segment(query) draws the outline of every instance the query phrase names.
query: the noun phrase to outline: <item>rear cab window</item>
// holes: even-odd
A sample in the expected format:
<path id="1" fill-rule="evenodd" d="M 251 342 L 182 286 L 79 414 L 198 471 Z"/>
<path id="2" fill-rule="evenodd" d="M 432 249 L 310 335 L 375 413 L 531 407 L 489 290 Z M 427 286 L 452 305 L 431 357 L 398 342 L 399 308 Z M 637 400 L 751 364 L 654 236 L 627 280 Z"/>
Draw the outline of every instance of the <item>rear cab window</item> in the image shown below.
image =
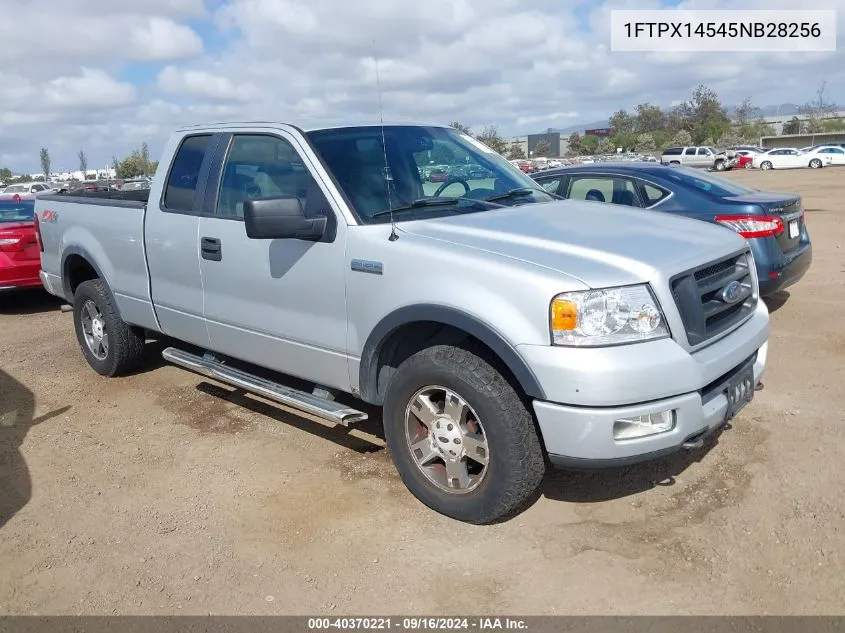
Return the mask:
<path id="1" fill-rule="evenodd" d="M 192 213 L 194 209 L 194 201 L 198 185 L 200 169 L 203 163 L 211 138 L 210 134 L 188 136 L 184 138 L 173 160 L 165 189 L 162 208 L 167 211 L 186 213 Z"/>

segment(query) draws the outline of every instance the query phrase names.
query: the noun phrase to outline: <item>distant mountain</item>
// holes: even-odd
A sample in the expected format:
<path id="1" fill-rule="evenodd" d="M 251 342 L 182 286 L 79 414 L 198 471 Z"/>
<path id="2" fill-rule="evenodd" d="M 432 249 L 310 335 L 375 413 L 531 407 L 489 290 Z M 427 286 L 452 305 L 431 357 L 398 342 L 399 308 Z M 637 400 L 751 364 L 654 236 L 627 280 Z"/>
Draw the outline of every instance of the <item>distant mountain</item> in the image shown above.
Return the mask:
<path id="1" fill-rule="evenodd" d="M 546 133 L 556 133 L 568 135 L 574 132 L 582 133 L 588 129 L 597 129 L 609 127 L 609 123 L 608 119 L 604 119 L 586 123 L 582 123 L 562 128 L 549 128 L 544 131 Z M 791 116 L 797 113 L 800 106 L 792 103 L 783 103 L 779 105 L 767 105 L 760 108 L 764 117 L 785 116 Z M 733 112 L 737 106 L 727 106 L 728 112 Z"/>

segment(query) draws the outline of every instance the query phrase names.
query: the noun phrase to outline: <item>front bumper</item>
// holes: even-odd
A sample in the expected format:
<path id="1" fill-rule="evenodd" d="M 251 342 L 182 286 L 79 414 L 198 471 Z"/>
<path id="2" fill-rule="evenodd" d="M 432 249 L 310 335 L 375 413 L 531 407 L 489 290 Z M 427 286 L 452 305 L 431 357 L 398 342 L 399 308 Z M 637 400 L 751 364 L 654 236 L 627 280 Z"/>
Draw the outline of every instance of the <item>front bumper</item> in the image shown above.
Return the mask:
<path id="1" fill-rule="evenodd" d="M 559 360 L 567 359 L 565 368 L 558 365 L 556 375 L 546 366 L 532 365 L 550 401 L 534 401 L 533 407 L 551 463 L 561 466 L 589 468 L 623 465 L 659 457 L 675 452 L 715 431 L 727 421 L 729 407 L 726 393 L 728 382 L 745 364 L 753 364 L 754 385 L 761 381 L 766 367 L 769 325 L 768 312 L 762 300 L 751 318 L 728 336 L 692 354 L 669 339 L 643 344 L 587 350 L 550 348 L 561 353 Z M 671 410 L 675 410 L 675 425 L 672 430 L 635 439 L 615 440 L 613 433 L 614 423 L 620 419 Z"/>

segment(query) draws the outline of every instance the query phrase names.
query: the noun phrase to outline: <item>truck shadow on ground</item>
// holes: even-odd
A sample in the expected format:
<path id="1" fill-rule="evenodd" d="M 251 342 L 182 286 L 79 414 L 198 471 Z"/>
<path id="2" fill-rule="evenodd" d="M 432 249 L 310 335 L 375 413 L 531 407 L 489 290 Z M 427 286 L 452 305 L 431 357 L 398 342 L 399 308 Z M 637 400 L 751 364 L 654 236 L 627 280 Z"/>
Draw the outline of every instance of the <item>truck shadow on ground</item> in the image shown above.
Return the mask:
<path id="1" fill-rule="evenodd" d="M 31 478 L 26 462 L 20 449 L 29 430 L 42 422 L 62 414 L 70 409 L 68 405 L 34 419 L 35 399 L 33 393 L 25 386 L 0 369 L 0 529 L 30 501 L 32 490 Z"/>
<path id="2" fill-rule="evenodd" d="M 55 296 L 49 294 L 42 288 L 34 288 L 8 291 L 4 291 L 0 297 L 0 315 L 22 315 L 43 313 L 54 311 L 58 312 L 63 302 Z"/>
<path id="3" fill-rule="evenodd" d="M 774 313 L 786 304 L 790 297 L 791 296 L 789 292 L 785 290 L 781 290 L 769 296 L 764 298 L 764 302 L 767 306 L 770 313 Z"/>
<path id="4" fill-rule="evenodd" d="M 646 492 L 657 487 L 669 487 L 676 484 L 676 478 L 692 465 L 702 460 L 718 443 L 718 437 L 724 430 L 728 430 L 732 427 L 728 424 L 710 436 L 703 446 L 697 449 L 685 450 L 663 458 L 625 467 L 591 470 L 549 469 L 539 492 L 549 499 L 574 503 L 591 503 L 614 500 Z"/>
<path id="5" fill-rule="evenodd" d="M 682 451 L 664 458 L 625 467 L 594 470 L 576 470 L 549 468 L 542 484 L 528 505 L 532 505 L 543 496 L 552 500 L 574 503 L 593 503 L 618 499 L 643 493 L 655 488 L 675 485 L 677 477 L 693 464 L 702 460 L 715 447 L 722 432 L 731 428 L 729 423 L 709 437 L 701 448 Z M 368 413 L 368 419 L 351 427 L 333 426 L 289 411 L 275 403 L 263 400 L 240 389 L 215 384 L 201 379 L 195 388 L 204 394 L 221 399 L 260 415 L 334 443 L 341 447 L 363 454 L 386 453 L 380 408 L 363 405 L 345 394 L 338 397 L 338 401 L 347 403 Z M 359 435 L 365 434 L 376 438 L 375 442 Z M 356 430 L 361 434 L 351 434 Z"/>

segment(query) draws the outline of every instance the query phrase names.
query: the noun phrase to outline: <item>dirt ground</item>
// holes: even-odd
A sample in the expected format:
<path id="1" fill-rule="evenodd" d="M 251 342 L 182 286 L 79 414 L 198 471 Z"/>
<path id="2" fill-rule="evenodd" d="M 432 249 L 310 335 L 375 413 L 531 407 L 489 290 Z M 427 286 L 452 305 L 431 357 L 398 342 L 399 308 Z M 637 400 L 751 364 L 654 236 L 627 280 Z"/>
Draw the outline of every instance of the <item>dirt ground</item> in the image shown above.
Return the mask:
<path id="1" fill-rule="evenodd" d="M 770 304 L 773 326 L 765 388 L 708 450 L 619 471 L 549 474 L 538 502 L 514 520 L 485 528 L 451 521 L 426 509 L 406 491 L 392 466 L 375 424 L 353 432 L 302 419 L 157 360 L 161 345 L 149 344 L 149 369 L 126 379 L 102 379 L 88 368 L 75 342 L 70 316 L 41 292 L 0 296 L 0 414 L 0 613 L 31 614 L 600 614 L 845 614 L 845 445 L 843 411 L 845 403 L 845 170 L 729 173 L 758 187 L 803 194 L 815 258 L 808 276 Z"/>

